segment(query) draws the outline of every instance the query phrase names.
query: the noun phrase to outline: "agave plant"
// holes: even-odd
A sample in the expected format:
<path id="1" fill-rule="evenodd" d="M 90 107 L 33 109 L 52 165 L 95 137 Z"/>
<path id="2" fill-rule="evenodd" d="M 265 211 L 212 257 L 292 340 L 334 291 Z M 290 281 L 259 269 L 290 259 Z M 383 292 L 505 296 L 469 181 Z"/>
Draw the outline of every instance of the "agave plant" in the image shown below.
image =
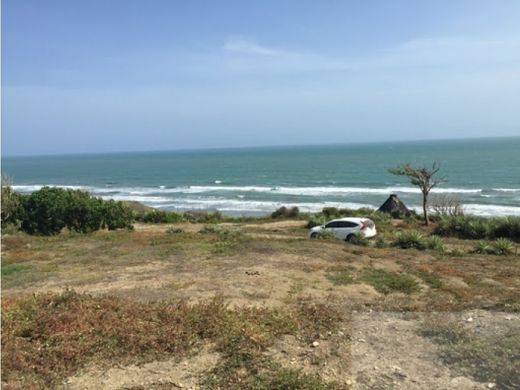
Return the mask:
<path id="1" fill-rule="evenodd" d="M 494 252 L 493 248 L 490 245 L 487 241 L 485 241 L 481 240 L 476 243 L 474 247 L 474 253 L 483 254 L 489 254 Z"/>
<path id="2" fill-rule="evenodd" d="M 414 230 L 406 232 L 397 234 L 395 239 L 393 243 L 393 246 L 399 247 L 403 249 L 415 248 L 416 249 L 423 250 L 427 248 L 427 245 L 424 236 L 421 232 Z"/>
<path id="3" fill-rule="evenodd" d="M 500 255 L 508 255 L 513 253 L 514 246 L 513 242 L 505 238 L 498 238 L 493 244 L 493 250 L 495 254 Z"/>
<path id="4" fill-rule="evenodd" d="M 441 252 L 445 252 L 446 250 L 445 244 L 441 238 L 435 235 L 431 235 L 427 240 L 427 248 L 435 250 Z"/>

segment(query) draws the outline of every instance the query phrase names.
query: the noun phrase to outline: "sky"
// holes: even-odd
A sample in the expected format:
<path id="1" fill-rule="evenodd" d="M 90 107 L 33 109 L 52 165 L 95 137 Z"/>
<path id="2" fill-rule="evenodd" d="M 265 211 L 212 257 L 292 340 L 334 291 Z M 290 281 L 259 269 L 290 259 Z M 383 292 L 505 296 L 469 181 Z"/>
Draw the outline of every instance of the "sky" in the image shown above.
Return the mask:
<path id="1" fill-rule="evenodd" d="M 363 1 L 299 0 L 226 1 L 136 0 L 2 0 L 2 155 L 20 155 L 187 149 L 253 146 L 322 144 L 520 135 L 520 0 Z"/>

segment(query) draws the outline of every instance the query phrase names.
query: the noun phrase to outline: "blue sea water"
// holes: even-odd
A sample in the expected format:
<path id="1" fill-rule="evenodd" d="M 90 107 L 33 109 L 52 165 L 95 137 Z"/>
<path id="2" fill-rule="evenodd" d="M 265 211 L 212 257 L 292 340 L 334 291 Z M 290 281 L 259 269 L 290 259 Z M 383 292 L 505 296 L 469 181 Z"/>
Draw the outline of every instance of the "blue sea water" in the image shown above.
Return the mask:
<path id="1" fill-rule="evenodd" d="M 215 209 L 234 215 L 259 215 L 271 212 L 282 205 L 297 206 L 304 211 L 318 210 L 325 206 L 348 207 L 378 207 L 394 192 L 410 207 L 420 207 L 421 193 L 404 178 L 391 175 L 387 169 L 401 163 L 430 166 L 434 160 L 441 164 L 440 176 L 445 176 L 447 181 L 434 190 L 432 196 L 441 194 L 458 197 L 463 203 L 467 213 L 482 215 L 520 215 L 520 137 L 507 138 L 311 146 L 151 152 L 31 157 L 16 157 L 2 158 L 2 174 L 10 176 L 17 191 L 31 192 L 46 184 L 86 189 L 99 196 L 121 200 L 135 200 L 149 206 L 170 210 Z"/>

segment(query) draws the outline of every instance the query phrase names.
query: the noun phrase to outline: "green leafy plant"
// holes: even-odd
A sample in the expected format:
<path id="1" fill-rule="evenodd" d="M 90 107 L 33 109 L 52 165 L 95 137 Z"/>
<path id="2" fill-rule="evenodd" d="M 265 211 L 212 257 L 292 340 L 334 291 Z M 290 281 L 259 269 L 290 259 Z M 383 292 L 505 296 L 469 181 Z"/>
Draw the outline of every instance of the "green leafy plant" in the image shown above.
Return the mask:
<path id="1" fill-rule="evenodd" d="M 505 238 L 499 238 L 493 243 L 492 247 L 495 254 L 504 256 L 509 255 L 513 253 L 514 246 L 513 242 Z"/>
<path id="2" fill-rule="evenodd" d="M 437 251 L 442 253 L 446 252 L 446 248 L 444 243 L 442 239 L 436 235 L 432 235 L 426 239 L 426 244 L 428 249 L 436 250 Z"/>
<path id="3" fill-rule="evenodd" d="M 403 249 L 407 249 L 414 248 L 419 250 L 423 250 L 427 249 L 428 245 L 425 239 L 423 234 L 421 232 L 414 230 L 403 232 L 398 232 L 392 244 L 392 246 L 398 247 Z"/>
<path id="4" fill-rule="evenodd" d="M 166 232 L 167 234 L 172 235 L 183 233 L 183 229 L 182 229 L 178 227 L 171 227 L 166 230 Z"/>

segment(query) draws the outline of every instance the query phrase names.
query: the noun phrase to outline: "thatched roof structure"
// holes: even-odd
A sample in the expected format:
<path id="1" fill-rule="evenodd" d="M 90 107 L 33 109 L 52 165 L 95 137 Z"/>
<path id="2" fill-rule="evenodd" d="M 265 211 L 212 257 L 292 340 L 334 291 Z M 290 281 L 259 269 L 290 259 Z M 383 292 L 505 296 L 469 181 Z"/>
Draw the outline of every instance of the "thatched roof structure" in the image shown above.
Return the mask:
<path id="1" fill-rule="evenodd" d="M 410 211 L 398 197 L 396 194 L 391 194 L 387 200 L 381 205 L 378 211 L 388 213 L 393 215 L 398 214 L 410 214 Z"/>

